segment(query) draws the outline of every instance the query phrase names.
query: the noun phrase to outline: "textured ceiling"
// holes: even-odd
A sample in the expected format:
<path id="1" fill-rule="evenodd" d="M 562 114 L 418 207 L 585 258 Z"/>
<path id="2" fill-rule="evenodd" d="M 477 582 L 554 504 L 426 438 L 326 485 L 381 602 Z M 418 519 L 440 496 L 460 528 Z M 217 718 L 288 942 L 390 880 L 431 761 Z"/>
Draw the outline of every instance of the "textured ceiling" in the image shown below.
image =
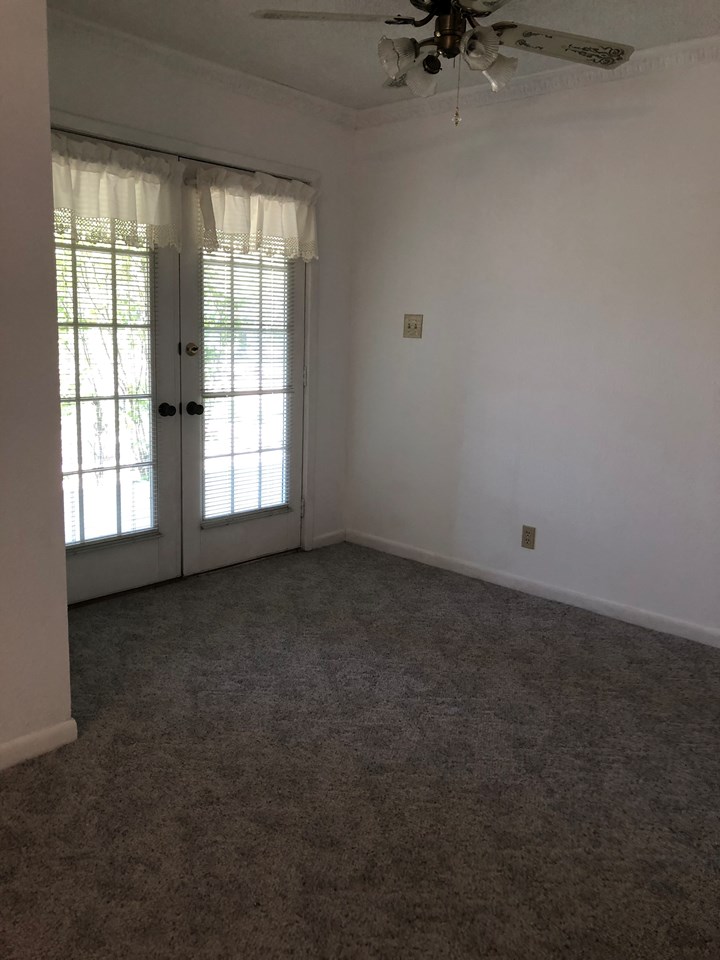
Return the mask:
<path id="1" fill-rule="evenodd" d="M 377 41 L 383 33 L 400 36 L 411 34 L 413 28 L 354 23 L 294 23 L 263 21 L 251 18 L 249 12 L 261 8 L 421 15 L 405 0 L 195 0 L 49 0 L 49 6 L 120 31 L 347 106 L 360 109 L 390 103 L 410 96 L 407 90 L 382 88 L 384 75 L 376 57 Z M 514 20 L 632 44 L 640 49 L 720 34 L 720 0 L 513 0 L 494 19 Z M 564 66 L 562 62 L 520 52 L 520 73 L 526 75 Z M 457 80 L 451 63 L 446 61 L 440 90 L 451 88 Z M 462 86 L 485 81 L 463 72 Z"/>

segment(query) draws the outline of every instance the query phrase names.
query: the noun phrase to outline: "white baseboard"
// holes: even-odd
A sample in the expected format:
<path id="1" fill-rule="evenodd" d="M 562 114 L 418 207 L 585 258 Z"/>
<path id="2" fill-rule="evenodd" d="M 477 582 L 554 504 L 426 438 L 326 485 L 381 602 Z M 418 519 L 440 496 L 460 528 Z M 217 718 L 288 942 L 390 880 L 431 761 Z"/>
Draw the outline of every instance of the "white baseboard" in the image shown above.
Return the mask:
<path id="1" fill-rule="evenodd" d="M 340 543 L 345 542 L 346 538 L 346 531 L 343 529 L 329 532 L 313 538 L 311 549 L 316 549 Z"/>
<path id="2" fill-rule="evenodd" d="M 36 757 L 77 740 L 77 728 L 75 720 L 71 719 L 58 724 L 44 728 L 0 744 L 0 771 L 29 759 Z"/>
<path id="3" fill-rule="evenodd" d="M 409 545 L 353 530 L 346 530 L 346 541 L 372 548 L 376 550 L 444 569 L 474 578 L 514 589 L 528 594 L 574 606 L 629 623 L 720 648 L 720 629 L 713 628 L 685 621 L 607 600 L 587 596 L 574 591 L 519 577 L 505 572 L 483 568 L 478 565 L 438 554 Z"/>

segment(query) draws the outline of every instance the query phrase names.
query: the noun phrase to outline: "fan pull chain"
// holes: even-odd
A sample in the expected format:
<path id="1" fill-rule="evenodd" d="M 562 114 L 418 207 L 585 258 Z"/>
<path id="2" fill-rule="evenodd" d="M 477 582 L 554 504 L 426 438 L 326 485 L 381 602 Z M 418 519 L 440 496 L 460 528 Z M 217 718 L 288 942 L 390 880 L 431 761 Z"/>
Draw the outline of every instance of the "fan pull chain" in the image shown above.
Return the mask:
<path id="1" fill-rule="evenodd" d="M 461 58 L 457 57 L 453 64 L 456 65 L 457 73 L 457 95 L 455 112 L 453 118 L 453 122 L 456 128 L 461 124 L 462 118 L 460 114 L 460 108 L 459 104 L 460 100 L 460 89 L 461 63 Z"/>

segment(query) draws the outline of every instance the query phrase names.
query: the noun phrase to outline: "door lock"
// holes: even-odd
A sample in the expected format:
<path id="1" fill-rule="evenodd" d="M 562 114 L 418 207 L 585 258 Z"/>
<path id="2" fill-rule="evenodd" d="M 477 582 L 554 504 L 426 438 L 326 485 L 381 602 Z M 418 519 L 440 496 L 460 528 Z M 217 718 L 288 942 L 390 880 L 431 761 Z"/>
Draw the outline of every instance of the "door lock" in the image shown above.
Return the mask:
<path id="1" fill-rule="evenodd" d="M 191 357 L 197 355 L 199 351 L 199 347 L 196 343 L 192 342 L 188 342 L 185 348 L 186 354 Z"/>

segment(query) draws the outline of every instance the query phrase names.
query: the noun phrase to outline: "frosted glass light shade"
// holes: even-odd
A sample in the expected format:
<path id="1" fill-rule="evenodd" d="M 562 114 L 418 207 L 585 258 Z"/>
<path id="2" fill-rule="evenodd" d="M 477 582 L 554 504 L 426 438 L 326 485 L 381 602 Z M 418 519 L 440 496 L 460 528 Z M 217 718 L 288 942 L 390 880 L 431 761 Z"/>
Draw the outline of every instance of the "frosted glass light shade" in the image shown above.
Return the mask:
<path id="1" fill-rule="evenodd" d="M 466 33 L 463 37 L 461 43 L 461 52 L 470 69 L 483 71 L 489 68 L 498 58 L 500 43 L 497 33 L 491 28 L 478 27 Z"/>
<path id="2" fill-rule="evenodd" d="M 515 74 L 518 66 L 518 62 L 517 58 L 507 57 L 503 55 L 499 55 L 489 68 L 483 71 L 484 75 L 488 80 L 492 88 L 493 92 L 498 92 L 505 87 Z"/>
<path id="3" fill-rule="evenodd" d="M 383 37 L 378 44 L 378 58 L 388 76 L 394 80 L 404 75 L 413 65 L 417 59 L 418 51 L 416 41 L 411 38 L 392 38 Z"/>
<path id="4" fill-rule="evenodd" d="M 422 62 L 418 62 L 406 73 L 406 82 L 413 94 L 419 97 L 429 97 L 435 94 L 437 90 L 438 80 L 438 75 L 429 73 L 425 70 Z"/>

